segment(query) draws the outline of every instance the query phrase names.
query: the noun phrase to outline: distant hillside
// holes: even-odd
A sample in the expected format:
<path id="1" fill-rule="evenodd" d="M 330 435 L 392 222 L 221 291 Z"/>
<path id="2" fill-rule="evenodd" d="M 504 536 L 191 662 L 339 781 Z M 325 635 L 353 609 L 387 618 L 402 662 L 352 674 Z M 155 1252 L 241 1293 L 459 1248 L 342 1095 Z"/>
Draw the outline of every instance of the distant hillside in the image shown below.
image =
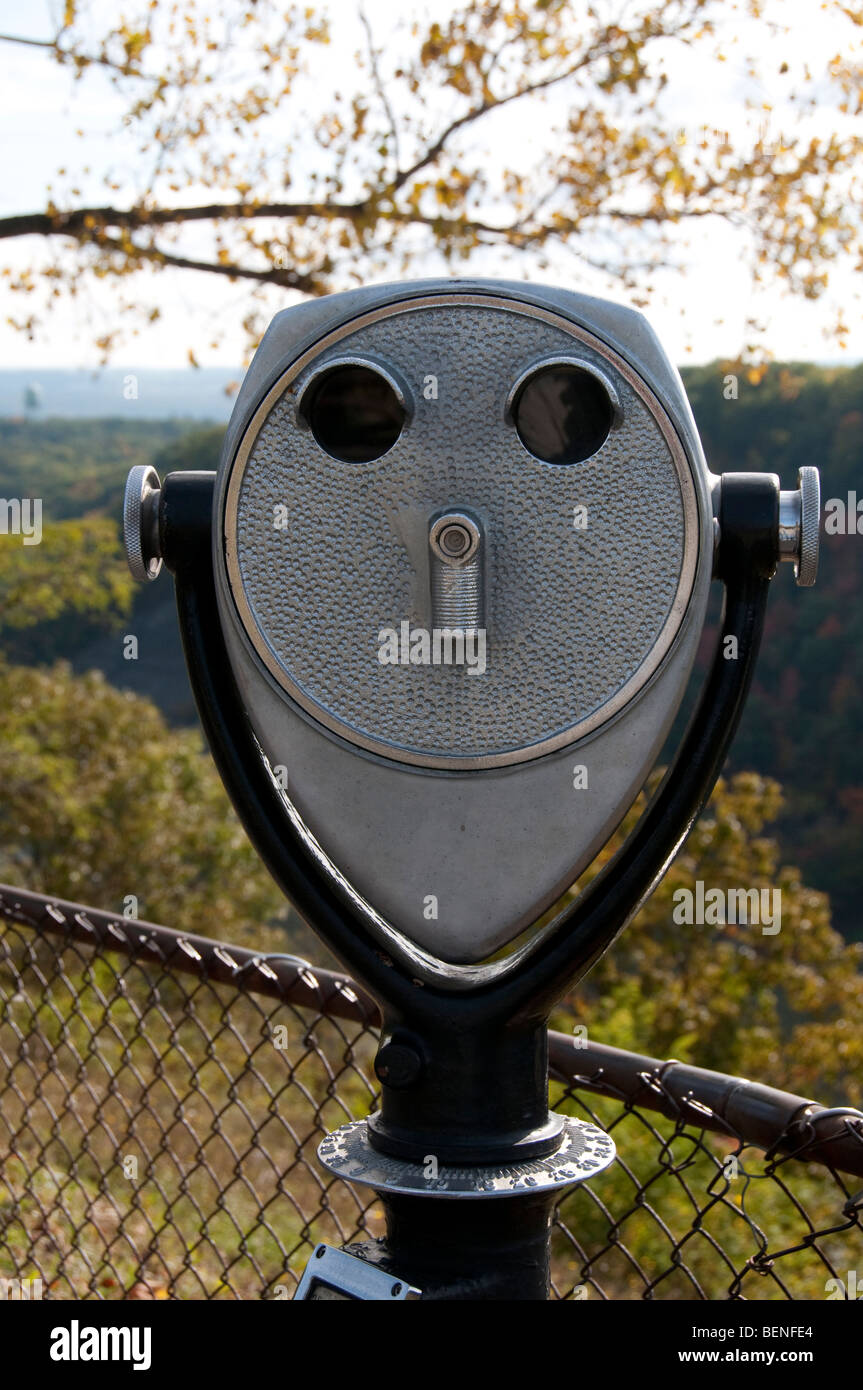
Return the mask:
<path id="1" fill-rule="evenodd" d="M 46 368 L 37 369 L 0 369 L 0 417 L 29 419 L 38 422 L 52 419 L 116 417 L 125 421 L 180 419 L 199 421 L 228 421 L 233 401 L 232 389 L 242 378 L 242 369 L 207 368 L 165 369 L 104 368 L 99 370 Z"/>
<path id="2" fill-rule="evenodd" d="M 755 684 L 730 760 L 732 769 L 751 768 L 776 776 L 784 785 L 787 803 L 778 829 L 786 860 L 799 865 L 809 883 L 830 892 L 837 926 L 850 938 L 863 938 L 863 745 L 860 710 L 863 681 L 863 534 L 824 536 L 819 582 L 813 590 L 795 589 L 790 566 L 783 566 L 773 585 L 767 629 Z M 784 487 L 795 486 L 798 466 L 812 462 L 821 468 L 824 498 L 842 498 L 857 488 L 863 502 L 863 367 L 826 369 L 805 365 L 774 366 L 758 384 L 740 376 L 737 399 L 726 399 L 721 365 L 685 371 L 684 377 L 713 471 L 763 469 L 779 473 Z M 47 517 L 72 517 L 96 510 L 119 518 L 123 485 L 130 464 L 152 459 L 162 475 L 173 468 L 215 468 L 222 427 L 196 428 L 184 422 L 111 420 L 5 424 L 0 441 L 0 495 L 42 495 Z M 139 636 L 140 660 L 123 661 L 121 634 L 65 624 L 7 636 L 3 646 L 16 661 L 34 662 L 63 654 L 78 670 L 98 665 L 114 683 L 150 695 L 175 722 L 192 722 L 195 716 L 176 628 L 171 584 L 167 578 L 140 591 L 127 629 Z"/>
<path id="3" fill-rule="evenodd" d="M 123 491 L 129 469 L 139 463 L 153 463 L 161 475 L 180 468 L 216 468 L 223 431 L 221 426 L 193 426 L 183 421 L 125 422 L 112 419 L 34 422 L 30 421 L 5 422 L 0 437 L 0 496 L 41 496 L 45 520 L 64 520 L 90 514 L 111 516 L 121 529 Z M 63 657 L 78 671 L 100 668 L 112 683 L 152 698 L 173 723 L 194 724 L 196 717 L 174 611 L 172 586 L 167 576 L 160 582 L 138 588 L 133 613 L 120 630 L 110 631 L 92 620 L 66 618 L 20 632 L 3 632 L 0 614 L 0 644 L 12 659 L 27 665 Z M 123 633 L 132 631 L 139 640 L 139 660 L 124 660 Z"/>
<path id="4" fill-rule="evenodd" d="M 790 566 L 783 565 L 773 585 L 764 640 L 754 686 L 729 761 L 733 768 L 752 767 L 778 777 L 786 791 L 786 808 L 778 830 L 790 861 L 799 865 L 808 883 L 830 892 L 836 922 L 849 938 L 863 939 L 863 647 L 863 534 L 823 534 L 817 586 L 809 590 L 795 588 Z M 724 400 L 722 369 L 711 366 L 683 374 L 711 467 L 716 471 L 750 469 L 778 472 L 784 487 L 795 487 L 798 467 L 812 463 L 821 469 L 822 499 L 843 499 L 855 491 L 863 502 L 863 367 L 827 369 L 797 364 L 775 365 L 757 386 L 740 379 L 738 400 Z"/>

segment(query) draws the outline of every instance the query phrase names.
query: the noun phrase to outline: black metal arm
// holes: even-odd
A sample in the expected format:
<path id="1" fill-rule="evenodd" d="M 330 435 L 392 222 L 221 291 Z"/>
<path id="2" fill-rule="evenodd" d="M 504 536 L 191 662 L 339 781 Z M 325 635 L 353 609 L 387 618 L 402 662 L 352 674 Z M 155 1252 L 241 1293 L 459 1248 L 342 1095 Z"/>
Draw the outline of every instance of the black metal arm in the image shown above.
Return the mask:
<path id="1" fill-rule="evenodd" d="M 178 613 L 188 667 L 202 723 L 215 762 L 253 844 L 284 893 L 362 985 L 379 1001 L 384 1021 L 377 1071 L 383 1083 L 382 1109 L 370 1122 L 374 1142 L 395 1155 L 416 1158 L 433 1151 L 442 1162 L 512 1161 L 552 1151 L 557 1137 L 547 1109 L 547 1018 L 555 1004 L 597 961 L 656 886 L 710 795 L 738 723 L 756 662 L 770 581 L 776 566 L 779 498 L 775 480 L 764 474 L 726 474 L 721 493 L 719 576 L 725 588 L 725 606 L 717 650 L 695 714 L 662 786 L 618 855 L 557 919 L 515 970 L 460 993 L 416 982 L 402 964 L 385 956 L 360 915 L 336 891 L 287 818 L 232 677 L 218 611 L 212 565 L 211 515 L 214 474 L 178 473 L 165 478 L 160 517 L 161 551 L 175 578 Z"/>

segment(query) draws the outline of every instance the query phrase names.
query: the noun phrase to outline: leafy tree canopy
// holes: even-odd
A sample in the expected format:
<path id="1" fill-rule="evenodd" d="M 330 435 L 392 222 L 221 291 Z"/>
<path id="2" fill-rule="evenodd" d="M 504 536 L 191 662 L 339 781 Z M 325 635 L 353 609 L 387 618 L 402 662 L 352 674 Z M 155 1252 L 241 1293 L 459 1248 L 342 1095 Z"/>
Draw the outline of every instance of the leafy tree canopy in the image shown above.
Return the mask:
<path id="1" fill-rule="evenodd" d="M 857 1024 L 863 1005 L 863 944 L 848 945 L 831 926 L 827 895 L 807 888 L 796 868 L 782 865 L 776 841 L 764 835 L 765 826 L 776 818 L 781 800 L 779 785 L 752 772 L 719 781 L 709 804 L 658 888 L 625 932 L 579 988 L 575 1001 L 578 1018 L 597 1039 L 664 1058 L 670 1056 L 824 1099 L 844 1096 L 857 1104 L 863 1096 L 863 1039 Z M 754 889 L 781 892 L 779 931 L 763 932 L 763 923 L 686 924 L 674 919 L 681 889 L 693 893 L 699 879 L 711 890 Z M 590 879 L 617 849 L 643 807 L 643 802 L 630 811 L 614 839 L 587 872 Z"/>
<path id="2" fill-rule="evenodd" d="M 536 272 L 557 247 L 573 252 L 573 275 L 589 268 L 643 299 L 658 267 L 680 264 L 680 233 L 717 218 L 740 236 L 741 273 L 813 299 L 825 293 L 833 264 L 861 257 L 860 218 L 853 176 L 863 141 L 852 120 L 861 111 L 860 8 L 840 0 L 826 0 L 802 22 L 837 25 L 842 40 L 826 63 L 794 56 L 789 35 L 801 12 L 767 0 L 636 0 L 628 5 L 551 0 L 469 0 L 400 14 L 358 6 L 288 5 L 267 0 L 135 0 L 121 12 L 92 0 L 66 0 L 56 32 L 47 38 L 5 35 L 8 41 L 35 46 L 80 81 L 74 102 L 86 103 L 88 83 L 108 75 L 120 104 L 122 134 L 134 156 L 91 171 L 84 134 L 81 161 L 52 175 L 44 206 L 0 219 L 0 239 L 42 238 L 29 264 L 14 258 L 3 273 L 22 301 L 12 321 L 32 336 L 45 309 L 63 296 L 81 297 L 94 279 L 115 282 L 123 319 L 97 340 L 107 356 L 123 332 L 160 316 L 148 274 L 171 268 L 246 282 L 253 294 L 269 286 L 313 296 L 416 266 L 474 264 L 490 248 L 510 253 L 517 272 Z M 732 57 L 752 119 L 743 135 L 697 123 L 681 129 L 680 109 L 666 99 L 688 57 L 723 62 Z M 250 342 L 258 338 L 265 315 L 251 304 L 244 323 Z M 782 111 L 782 135 L 768 128 L 774 100 Z M 92 201 L 85 193 L 101 176 L 105 195 Z M 829 123 L 812 123 L 816 98 Z M 541 132 L 536 140 L 515 139 L 525 128 Z M 841 339 L 845 325 L 839 308 L 834 329 Z"/>
<path id="3" fill-rule="evenodd" d="M 65 664 L 35 669 L 0 662 L 0 879 L 122 913 L 129 897 L 136 899 L 131 915 L 228 940 L 268 942 L 267 923 L 287 914 L 284 901 L 245 836 L 197 730 L 171 731 L 150 701 L 113 689 L 97 671 L 76 678 Z"/>
<path id="4" fill-rule="evenodd" d="M 89 517 L 81 520 L 50 523 L 42 527 L 41 542 L 34 546 L 6 543 L 0 547 L 0 639 L 5 630 L 21 630 L 42 622 L 84 615 L 110 622 L 129 611 L 134 593 L 134 583 L 125 561 L 116 523 L 107 517 Z"/>

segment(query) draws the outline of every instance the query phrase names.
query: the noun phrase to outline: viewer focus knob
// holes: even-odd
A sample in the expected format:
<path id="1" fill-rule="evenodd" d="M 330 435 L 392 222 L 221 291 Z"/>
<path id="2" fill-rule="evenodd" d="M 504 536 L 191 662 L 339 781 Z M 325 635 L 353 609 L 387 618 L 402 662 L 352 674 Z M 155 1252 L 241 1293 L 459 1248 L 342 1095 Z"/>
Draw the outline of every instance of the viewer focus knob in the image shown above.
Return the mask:
<path id="1" fill-rule="evenodd" d="M 129 568 L 135 580 L 144 581 L 154 580 L 159 574 L 162 564 L 159 530 L 159 507 L 161 488 L 159 476 L 151 466 L 139 465 L 132 468 L 128 476 L 125 492 L 123 514 L 125 547 Z"/>
<path id="2" fill-rule="evenodd" d="M 779 535 L 779 560 L 794 562 L 797 586 L 811 587 L 816 581 L 819 554 L 820 500 L 820 481 L 818 468 L 806 465 L 799 470 L 797 491 L 780 491 Z"/>

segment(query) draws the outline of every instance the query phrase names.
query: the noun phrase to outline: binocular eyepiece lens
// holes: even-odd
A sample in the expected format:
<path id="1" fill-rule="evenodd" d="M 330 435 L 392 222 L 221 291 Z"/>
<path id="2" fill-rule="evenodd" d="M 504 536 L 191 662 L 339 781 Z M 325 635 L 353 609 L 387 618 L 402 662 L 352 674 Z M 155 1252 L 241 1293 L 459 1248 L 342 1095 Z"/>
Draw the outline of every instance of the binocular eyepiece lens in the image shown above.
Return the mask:
<path id="1" fill-rule="evenodd" d="M 385 454 L 399 438 L 406 416 L 405 408 L 389 381 L 373 368 L 357 364 L 341 364 L 334 367 L 312 385 L 301 409 L 317 442 L 331 457 L 344 462 L 361 463 L 373 461 Z"/>
<path id="2" fill-rule="evenodd" d="M 602 382 L 588 371 L 566 362 L 541 367 L 520 386 L 512 404 L 512 419 L 522 444 L 534 457 L 551 464 L 570 464 L 583 461 L 595 454 L 606 440 L 614 421 L 614 406 Z"/>

